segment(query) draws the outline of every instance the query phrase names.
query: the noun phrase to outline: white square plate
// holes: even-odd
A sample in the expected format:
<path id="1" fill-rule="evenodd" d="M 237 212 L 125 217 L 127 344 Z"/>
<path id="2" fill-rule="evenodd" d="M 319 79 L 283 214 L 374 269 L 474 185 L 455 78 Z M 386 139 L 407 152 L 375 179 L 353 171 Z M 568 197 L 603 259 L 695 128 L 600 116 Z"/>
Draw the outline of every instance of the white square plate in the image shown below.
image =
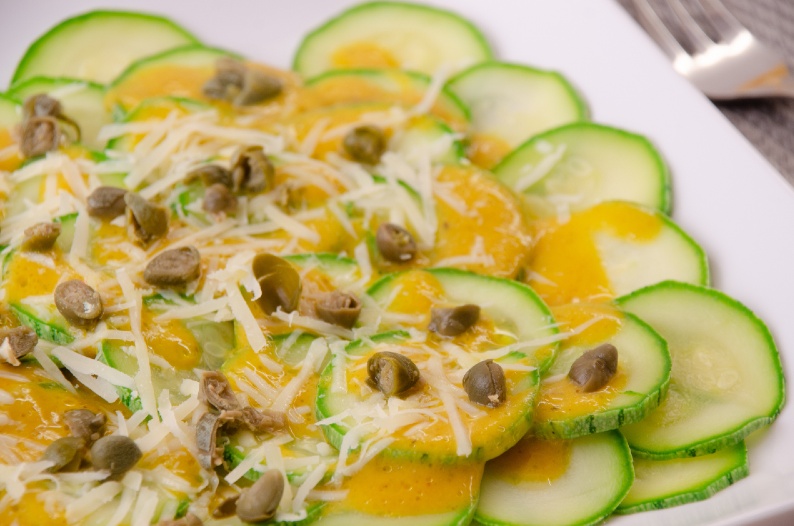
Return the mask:
<path id="1" fill-rule="evenodd" d="M 433 4 L 448 7 L 469 18 L 486 33 L 500 59 L 561 71 L 577 86 L 589 104 L 593 120 L 625 128 L 648 136 L 661 149 L 673 172 L 674 219 L 702 245 L 710 257 L 714 286 L 743 302 L 767 322 L 779 345 L 788 378 L 794 378 L 794 253 L 794 193 L 791 187 L 701 94 L 674 73 L 665 57 L 617 4 L 609 0 L 429 0 Z M 0 85 L 5 84 L 29 43 L 61 19 L 97 7 L 149 11 L 166 15 L 193 31 L 205 43 L 238 51 L 250 58 L 287 68 L 301 36 L 354 1 L 348 0 L 292 0 L 279 2 L 258 0 L 113 0 L 26 0 L 5 3 L 0 24 Z M 788 405 L 770 430 L 755 433 L 749 440 L 751 475 L 706 501 L 666 510 L 610 519 L 613 525 L 693 525 L 794 524 L 794 408 Z"/>

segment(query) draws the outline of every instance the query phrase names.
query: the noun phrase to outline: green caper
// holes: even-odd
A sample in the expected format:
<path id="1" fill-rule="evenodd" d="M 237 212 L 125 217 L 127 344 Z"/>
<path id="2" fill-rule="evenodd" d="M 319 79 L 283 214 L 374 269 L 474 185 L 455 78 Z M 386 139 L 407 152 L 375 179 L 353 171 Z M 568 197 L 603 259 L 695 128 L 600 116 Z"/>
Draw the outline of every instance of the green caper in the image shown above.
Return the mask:
<path id="1" fill-rule="evenodd" d="M 415 363 L 405 356 L 394 352 L 386 351 L 374 353 L 368 360 L 367 367 L 369 378 L 376 387 L 386 396 L 393 396 L 405 392 L 416 384 L 420 378 L 420 372 Z"/>
<path id="2" fill-rule="evenodd" d="M 34 251 L 45 251 L 52 248 L 61 232 L 61 223 L 45 222 L 38 223 L 24 230 L 25 241 L 22 246 L 26 249 Z"/>
<path id="3" fill-rule="evenodd" d="M 261 289 L 261 295 L 257 301 L 264 312 L 269 315 L 280 308 L 285 312 L 291 312 L 297 309 L 301 290 L 300 276 L 293 266 L 285 260 L 272 254 L 259 254 L 253 259 L 252 269 Z"/>
<path id="4" fill-rule="evenodd" d="M 47 116 L 34 116 L 24 121 L 22 125 L 20 146 L 20 150 L 24 157 L 30 158 L 42 155 L 48 152 L 57 150 L 60 143 L 61 134 L 57 120 L 53 117 Z"/>
<path id="5" fill-rule="evenodd" d="M 249 430 L 255 433 L 268 433 L 285 428 L 287 424 L 286 414 L 282 412 L 268 409 L 257 409 L 246 405 L 241 411 L 242 421 Z"/>
<path id="6" fill-rule="evenodd" d="M 125 213 L 126 207 L 126 203 L 124 199 L 127 190 L 115 187 L 103 186 L 95 189 L 87 198 L 86 207 L 87 211 L 90 216 L 102 219 L 110 220 Z"/>
<path id="7" fill-rule="evenodd" d="M 19 359 L 25 356 L 33 351 L 38 342 L 38 337 L 35 331 L 29 327 L 25 326 L 20 326 L 9 328 L 0 328 L 0 344 L 7 342 L 11 350 L 9 354 L 6 358 L 7 362 L 13 365 L 20 365 Z"/>
<path id="8" fill-rule="evenodd" d="M 246 522 L 259 522 L 271 519 L 275 514 L 283 495 L 285 485 L 283 476 L 280 471 L 272 469 L 263 473 L 261 477 L 250 487 L 243 491 L 236 503 L 236 512 L 239 519 Z"/>
<path id="9" fill-rule="evenodd" d="M 99 470 L 108 470 L 112 476 L 120 475 L 128 471 L 139 461 L 142 456 L 142 452 L 133 440 L 128 437 L 119 435 L 112 435 L 103 437 L 96 441 L 91 448 L 91 459 L 95 468 Z"/>
<path id="10" fill-rule="evenodd" d="M 218 436 L 224 428 L 232 430 L 236 430 L 242 418 L 241 412 L 236 410 L 231 411 L 223 411 L 219 414 L 207 412 L 202 415 L 196 425 L 196 432 L 195 436 L 198 453 L 197 457 L 200 465 L 206 469 L 211 469 L 223 463 L 223 448 L 217 445 Z"/>
<path id="11" fill-rule="evenodd" d="M 417 247 L 413 237 L 407 230 L 398 225 L 391 223 L 383 223 L 379 227 L 376 233 L 376 244 L 379 251 L 383 258 L 391 262 L 404 263 L 412 260 L 415 256 L 417 251 Z"/>
<path id="12" fill-rule="evenodd" d="M 202 204 L 202 209 L 210 213 L 217 214 L 225 212 L 234 212 L 237 208 L 238 203 L 237 199 L 225 185 L 217 183 L 210 186 L 206 189 Z"/>
<path id="13" fill-rule="evenodd" d="M 492 408 L 501 405 L 506 399 L 506 382 L 503 368 L 489 359 L 477 364 L 466 372 L 463 379 L 463 386 L 471 401 Z"/>
<path id="14" fill-rule="evenodd" d="M 92 288 L 80 280 L 74 279 L 60 283 L 56 287 L 54 293 L 54 302 L 59 312 L 71 323 L 75 325 L 89 327 L 94 325 L 103 314 L 103 307 L 100 295 Z"/>
<path id="15" fill-rule="evenodd" d="M 235 192 L 259 193 L 271 189 L 274 183 L 275 169 L 261 146 L 246 146 L 237 150 L 231 160 L 231 169 L 233 188 Z"/>
<path id="16" fill-rule="evenodd" d="M 106 417 L 103 413 L 96 414 L 89 410 L 85 409 L 75 409 L 66 411 L 63 416 L 65 422 L 70 431 L 71 436 L 83 439 L 89 444 L 93 443 L 103 435 L 106 423 Z"/>
<path id="17" fill-rule="evenodd" d="M 339 291 L 335 291 L 325 295 L 316 303 L 315 308 L 317 314 L 320 319 L 329 323 L 341 326 L 347 328 L 352 328 L 355 324 L 361 312 L 362 306 L 360 301 L 354 295 Z"/>
<path id="18" fill-rule="evenodd" d="M 205 96 L 211 99 L 220 100 L 230 102 L 239 94 L 243 87 L 244 79 L 246 68 L 244 64 L 238 60 L 228 57 L 222 57 L 216 61 L 216 74 L 203 85 L 202 91 Z"/>
<path id="19" fill-rule="evenodd" d="M 200 397 L 212 406 L 219 410 L 239 410 L 242 406 L 233 391 L 231 386 L 224 374 L 218 371 L 208 371 L 201 374 L 200 391 Z"/>
<path id="20" fill-rule="evenodd" d="M 31 96 L 26 99 L 23 104 L 23 118 L 28 119 L 32 117 L 41 117 L 43 116 L 58 117 L 62 114 L 63 110 L 61 103 L 56 99 L 44 93 L 40 93 Z"/>
<path id="21" fill-rule="evenodd" d="M 190 171 L 185 177 L 185 183 L 191 183 L 199 179 L 206 187 L 216 184 L 220 184 L 228 188 L 232 188 L 232 179 L 231 172 L 221 166 L 213 164 L 205 164 Z"/>
<path id="22" fill-rule="evenodd" d="M 45 450 L 42 456 L 41 460 L 46 461 L 50 461 L 55 464 L 48 469 L 50 473 L 76 471 L 79 468 L 85 452 L 86 443 L 82 438 L 74 437 L 64 437 L 56 440 L 49 445 Z"/>
<path id="23" fill-rule="evenodd" d="M 568 376 L 572 381 L 581 387 L 583 392 L 591 392 L 599 390 L 606 386 L 611 379 L 617 372 L 618 358 L 618 351 L 614 345 L 606 343 L 587 351 L 574 361 L 569 371 Z"/>
<path id="24" fill-rule="evenodd" d="M 24 120 L 28 120 L 34 117 L 51 117 L 56 119 L 65 124 L 73 130 L 75 136 L 74 141 L 79 142 L 81 138 L 81 131 L 79 125 L 73 120 L 63 113 L 63 108 L 60 102 L 56 99 L 44 93 L 40 93 L 31 96 L 26 99 L 23 105 L 23 116 Z"/>
<path id="25" fill-rule="evenodd" d="M 163 207 L 153 204 L 139 195 L 133 192 L 127 192 L 124 196 L 124 200 L 127 206 L 127 216 L 131 235 L 145 245 L 165 235 L 168 231 L 168 211 Z"/>
<path id="26" fill-rule="evenodd" d="M 191 246 L 187 246 L 166 250 L 160 253 L 146 265 L 144 272 L 144 278 L 147 283 L 160 287 L 174 287 L 183 286 L 199 278 L 201 259 L 199 251 Z"/>
<path id="27" fill-rule="evenodd" d="M 248 68 L 244 75 L 242 88 L 232 101 L 235 106 L 244 106 L 253 105 L 273 98 L 279 95 L 283 89 L 283 85 L 280 79 L 276 77 L 257 70 Z"/>
<path id="28" fill-rule="evenodd" d="M 472 304 L 467 304 L 452 308 L 435 308 L 431 309 L 431 320 L 429 326 L 429 330 L 445 336 L 457 336 L 463 333 L 476 324 L 479 318 L 480 310 L 479 306 Z"/>
<path id="29" fill-rule="evenodd" d="M 378 163 L 382 155 L 386 149 L 386 138 L 384 132 L 379 128 L 375 126 L 359 126 L 348 132 L 343 141 L 343 146 L 348 155 L 354 160 L 361 163 L 374 165 Z"/>

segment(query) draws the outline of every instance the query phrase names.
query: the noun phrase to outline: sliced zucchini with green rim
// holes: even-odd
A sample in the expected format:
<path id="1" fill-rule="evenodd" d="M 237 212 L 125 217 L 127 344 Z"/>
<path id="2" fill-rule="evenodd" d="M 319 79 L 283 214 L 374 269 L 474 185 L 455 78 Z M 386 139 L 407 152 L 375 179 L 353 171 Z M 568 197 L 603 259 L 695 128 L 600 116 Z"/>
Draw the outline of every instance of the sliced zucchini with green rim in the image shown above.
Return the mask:
<path id="1" fill-rule="evenodd" d="M 106 99 L 108 105 L 117 104 L 128 111 L 147 98 L 169 96 L 196 99 L 203 99 L 202 85 L 215 74 L 217 60 L 226 57 L 242 59 L 240 55 L 223 49 L 207 47 L 199 44 L 190 45 L 167 50 L 151 56 L 145 56 L 130 64 L 108 85 Z"/>
<path id="2" fill-rule="evenodd" d="M 61 231 L 56 240 L 56 244 L 64 253 L 68 253 L 70 251 L 74 237 L 75 231 L 75 223 L 77 219 L 78 213 L 74 212 L 75 213 L 68 214 L 54 218 L 53 222 L 61 224 Z"/>
<path id="3" fill-rule="evenodd" d="M 616 310 L 610 313 L 594 312 L 592 320 L 599 320 L 600 315 L 606 316 L 591 327 L 597 331 L 604 329 L 599 324 L 611 327 L 606 338 L 584 344 L 577 338 L 573 344 L 563 342 L 557 357 L 542 382 L 535 413 L 534 432 L 538 437 L 550 439 L 566 439 L 616 429 L 621 426 L 641 420 L 660 403 L 667 391 L 670 377 L 671 363 L 666 342 L 652 329 L 633 315 L 621 313 Z M 608 343 L 617 348 L 618 362 L 617 372 L 606 385 L 592 392 L 585 392 L 568 377 L 572 364 L 587 351 Z"/>
<path id="4" fill-rule="evenodd" d="M 482 483 L 480 499 L 475 516 L 475 523 L 485 526 L 578 526 L 598 524 L 611 514 L 628 492 L 634 479 L 631 456 L 625 440 L 617 430 L 578 438 L 570 441 L 555 441 L 547 442 L 531 438 L 524 439 L 504 455 L 487 463 Z"/>
<path id="5" fill-rule="evenodd" d="M 10 130 L 20 122 L 22 117 L 22 108 L 18 101 L 7 94 L 0 93 L 0 130 Z"/>
<path id="6" fill-rule="evenodd" d="M 659 407 L 643 420 L 622 429 L 636 457 L 654 459 L 679 458 L 706 454 L 737 444 L 753 431 L 769 424 L 776 418 L 784 402 L 784 379 L 780 358 L 771 334 L 762 320 L 741 303 L 716 290 L 670 281 L 648 287 L 616 300 L 617 306 L 645 320 L 667 340 L 672 360 L 672 376 L 668 395 Z"/>
<path id="7" fill-rule="evenodd" d="M 749 471 L 746 448 L 743 441 L 733 446 L 723 449 L 711 454 L 696 457 L 665 460 L 634 459 L 635 481 L 627 496 L 616 509 L 616 513 L 626 514 L 672 507 L 709 498 L 716 493 L 748 475 Z"/>
<path id="8" fill-rule="evenodd" d="M 29 47 L 17 66 L 12 81 L 12 85 L 33 77 L 43 75 L 76 78 L 102 83 L 106 83 L 116 77 L 126 66 L 139 58 L 175 47 L 198 42 L 196 38 L 183 28 L 163 17 L 135 12 L 97 10 L 73 17 L 61 22 L 41 36 Z"/>
<path id="9" fill-rule="evenodd" d="M 104 147 L 104 142 L 100 143 L 97 138 L 101 127 L 111 122 L 110 113 L 105 109 L 104 98 L 105 94 L 104 86 L 93 82 L 66 78 L 34 77 L 17 84 L 9 90 L 8 95 L 22 102 L 33 95 L 45 93 L 62 103 L 64 115 L 76 122 L 80 126 L 81 143 L 87 147 L 100 149 Z"/>
<path id="10" fill-rule="evenodd" d="M 67 345 L 73 342 L 75 338 L 68 330 L 54 323 L 42 320 L 36 313 L 31 312 L 29 308 L 20 304 L 13 303 L 8 306 L 22 324 L 32 328 L 39 338 L 60 345 Z"/>
<path id="11" fill-rule="evenodd" d="M 619 200 L 634 202 L 668 213 L 670 205 L 670 172 L 657 150 L 649 140 L 643 136 L 612 127 L 586 122 L 577 122 L 547 131 L 533 137 L 511 152 L 493 168 L 494 174 L 518 193 L 522 193 L 533 216 L 543 217 L 556 213 L 558 203 L 562 201 L 570 202 L 571 212 L 581 211 L 602 201 Z"/>
<path id="12" fill-rule="evenodd" d="M 528 282 L 539 295 L 551 305 L 561 305 L 581 301 L 602 301 L 612 299 L 648 285 L 666 280 L 677 280 L 705 286 L 710 281 L 706 255 L 702 248 L 668 217 L 657 211 L 636 204 L 618 201 L 599 203 L 590 209 L 555 220 L 542 229 L 530 256 Z"/>
<path id="13" fill-rule="evenodd" d="M 447 86 L 469 108 L 472 118 L 472 148 L 480 148 L 478 142 L 493 143 L 492 149 L 500 150 L 492 155 L 491 164 L 534 135 L 562 125 L 587 119 L 588 115 L 585 104 L 574 88 L 561 74 L 520 65 L 497 62 L 485 62 L 474 66 L 460 73 L 448 81 Z"/>
<path id="14" fill-rule="evenodd" d="M 396 2 L 381 1 L 367 3 L 350 8 L 311 32 L 301 42 L 293 62 L 293 69 L 307 77 L 312 77 L 333 69 L 384 67 L 413 70 L 433 75 L 441 66 L 450 66 L 458 69 L 466 65 L 491 58 L 492 52 L 482 33 L 470 22 L 449 11 L 422 5 Z"/>

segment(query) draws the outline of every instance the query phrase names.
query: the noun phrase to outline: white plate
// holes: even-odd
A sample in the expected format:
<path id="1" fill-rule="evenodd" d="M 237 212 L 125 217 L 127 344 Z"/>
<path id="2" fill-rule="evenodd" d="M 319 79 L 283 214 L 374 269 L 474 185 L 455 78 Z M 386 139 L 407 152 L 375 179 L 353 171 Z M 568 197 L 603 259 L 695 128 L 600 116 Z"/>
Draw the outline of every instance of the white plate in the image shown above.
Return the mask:
<path id="1" fill-rule="evenodd" d="M 782 352 L 788 378 L 794 378 L 794 243 L 794 193 L 791 187 L 703 96 L 673 72 L 664 56 L 619 6 L 608 0 L 433 0 L 429 3 L 453 8 L 476 23 L 487 34 L 500 59 L 562 71 L 583 92 L 595 120 L 647 134 L 658 146 L 673 169 L 674 217 L 706 250 L 710 257 L 714 285 L 749 306 L 768 323 Z M 207 43 L 238 51 L 253 59 L 288 68 L 297 44 L 306 31 L 353 2 L 349 0 L 294 0 L 279 2 L 256 0 L 123 0 L 111 2 L 114 7 L 147 10 L 169 15 Z M 611 525 L 685 525 L 794 524 L 794 406 L 787 406 L 773 427 L 748 439 L 752 475 L 706 501 L 667 510 L 611 519 Z M 17 61 L 30 43 L 58 20 L 86 10 L 111 4 L 92 0 L 27 0 L 4 6 L 0 27 L 0 79 L 10 79 Z"/>

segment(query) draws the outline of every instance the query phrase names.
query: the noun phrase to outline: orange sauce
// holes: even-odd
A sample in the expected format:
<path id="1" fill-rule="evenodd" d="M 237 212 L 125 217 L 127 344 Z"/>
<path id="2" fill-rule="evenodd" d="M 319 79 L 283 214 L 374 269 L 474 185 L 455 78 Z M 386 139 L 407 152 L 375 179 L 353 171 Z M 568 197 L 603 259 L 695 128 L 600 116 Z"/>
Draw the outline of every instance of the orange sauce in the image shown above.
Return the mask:
<path id="1" fill-rule="evenodd" d="M 393 55 L 390 51 L 381 46 L 372 42 L 358 41 L 341 47 L 332 54 L 331 61 L 333 66 L 338 69 L 357 68 L 398 68 L 400 65 L 399 59 Z"/>
<path id="2" fill-rule="evenodd" d="M 618 202 L 602 203 L 572 216 L 568 222 L 561 224 L 554 222 L 540 229 L 539 237 L 530 255 L 529 269 L 542 278 L 530 276 L 529 283 L 548 305 L 562 305 L 575 302 L 594 302 L 611 300 L 614 295 L 596 244 L 596 234 L 606 233 L 624 240 L 640 242 L 653 240 L 659 233 L 663 225 L 662 220 L 652 213 L 646 212 L 630 204 Z"/>
<path id="3" fill-rule="evenodd" d="M 514 484 L 519 484 L 524 482 L 549 483 L 564 475 L 568 467 L 571 456 L 571 446 L 570 441 L 547 441 L 527 436 L 502 455 L 490 461 L 488 465 L 489 472 L 498 478 Z"/>
<path id="4" fill-rule="evenodd" d="M 442 464 L 429 461 L 408 461 L 380 455 L 364 466 L 362 470 L 344 483 L 343 488 L 349 492 L 343 504 L 357 511 L 380 516 L 406 516 L 423 515 L 453 512 L 472 505 L 478 493 L 484 465 L 480 463 L 470 463 Z"/>
<path id="5" fill-rule="evenodd" d="M 156 313 L 143 307 L 141 322 L 143 335 L 149 349 L 155 354 L 166 360 L 170 365 L 180 370 L 189 370 L 199 365 L 201 354 L 201 350 L 194 336 L 180 320 L 155 321 Z"/>
<path id="6" fill-rule="evenodd" d="M 491 134 L 481 133 L 473 133 L 470 139 L 467 151 L 467 155 L 471 162 L 480 167 L 489 170 L 495 166 L 509 153 L 513 150 L 513 147 L 504 140 Z"/>

